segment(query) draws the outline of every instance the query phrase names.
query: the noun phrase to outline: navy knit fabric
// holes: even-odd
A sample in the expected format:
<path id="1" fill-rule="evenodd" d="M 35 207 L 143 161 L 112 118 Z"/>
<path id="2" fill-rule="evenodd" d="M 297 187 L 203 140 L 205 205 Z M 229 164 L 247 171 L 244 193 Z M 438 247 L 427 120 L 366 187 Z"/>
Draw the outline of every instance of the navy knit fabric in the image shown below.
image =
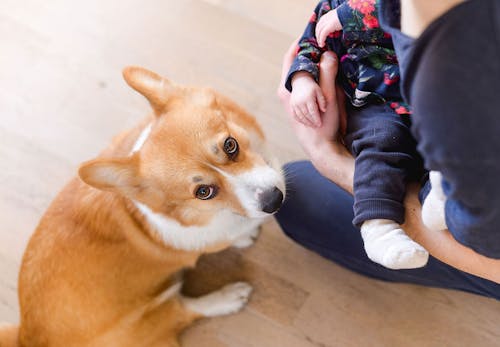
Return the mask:
<path id="1" fill-rule="evenodd" d="M 348 113 L 347 134 L 344 141 L 355 157 L 354 190 L 354 225 L 359 226 L 366 220 L 377 219 L 388 219 L 400 223 L 404 223 L 404 208 L 403 201 L 405 193 L 405 188 L 409 180 L 418 179 L 422 166 L 421 161 L 416 149 L 416 142 L 411 134 L 409 125 L 410 121 L 409 115 L 405 116 L 398 115 L 388 106 L 384 104 L 361 107 L 348 106 Z"/>
<path id="2" fill-rule="evenodd" d="M 381 25 L 392 34 L 400 65 L 403 95 L 413 108 L 413 120 L 412 131 L 418 143 L 418 148 L 428 169 L 439 171 L 443 174 L 443 186 L 447 199 L 445 210 L 448 228 L 456 240 L 482 254 L 494 258 L 500 258 L 500 138 L 500 113 L 497 108 L 500 95 L 495 86 L 500 79 L 500 2 L 496 0 L 469 0 L 453 8 L 430 25 L 418 39 L 412 40 L 399 31 L 399 0 L 381 0 Z"/>

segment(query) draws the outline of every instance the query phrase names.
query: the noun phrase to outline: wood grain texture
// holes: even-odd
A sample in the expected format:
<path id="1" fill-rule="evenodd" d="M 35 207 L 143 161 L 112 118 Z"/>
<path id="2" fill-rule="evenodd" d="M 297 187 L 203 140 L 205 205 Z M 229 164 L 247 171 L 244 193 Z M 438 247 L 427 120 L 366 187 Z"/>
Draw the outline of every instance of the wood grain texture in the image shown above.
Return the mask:
<path id="1" fill-rule="evenodd" d="M 127 86 L 121 78 L 121 69 L 127 65 L 143 65 L 181 84 L 209 85 L 228 95 L 254 114 L 262 124 L 272 146 L 283 162 L 303 157 L 275 95 L 282 55 L 291 40 L 300 33 L 317 1 L 313 0 L 272 1 L 252 0 L 125 0 L 118 2 L 91 0 L 83 2 L 24 0 L 3 0 L 0 4 L 0 254 L 0 321 L 16 322 L 18 318 L 16 287 L 18 266 L 26 243 L 44 210 L 58 191 L 75 172 L 79 163 L 92 157 L 107 144 L 113 135 L 139 121 L 148 110 L 148 104 Z M 500 346 L 500 302 L 464 293 L 370 280 L 341 268 L 298 246 L 284 236 L 274 221 L 267 223 L 257 244 L 248 250 L 230 250 L 203 258 L 198 268 L 188 273 L 185 291 L 192 294 L 202 294 L 234 280 L 247 280 L 256 287 L 249 306 L 237 315 L 201 321 L 183 335 L 184 346 L 225 347 L 258 347 L 413 346 Z"/>

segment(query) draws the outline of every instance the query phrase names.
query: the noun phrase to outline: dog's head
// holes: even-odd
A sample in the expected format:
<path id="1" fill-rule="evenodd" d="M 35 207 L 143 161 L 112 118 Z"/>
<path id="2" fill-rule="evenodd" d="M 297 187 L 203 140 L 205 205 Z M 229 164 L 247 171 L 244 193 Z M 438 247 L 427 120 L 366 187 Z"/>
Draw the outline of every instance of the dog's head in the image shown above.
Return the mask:
<path id="1" fill-rule="evenodd" d="M 177 222 L 184 227 L 202 227 L 213 223 L 213 218 L 223 211 L 227 214 L 246 218 L 259 219 L 276 212 L 283 202 L 285 189 L 284 179 L 280 169 L 266 151 L 263 133 L 254 118 L 233 102 L 208 88 L 191 88 L 177 86 L 154 73 L 139 67 L 129 67 L 124 70 L 124 78 L 130 86 L 147 98 L 153 109 L 155 116 L 151 123 L 143 130 L 129 156 L 124 158 L 100 158 L 83 164 L 79 172 L 81 180 L 98 189 L 119 193 L 133 200 L 141 208 Z"/>

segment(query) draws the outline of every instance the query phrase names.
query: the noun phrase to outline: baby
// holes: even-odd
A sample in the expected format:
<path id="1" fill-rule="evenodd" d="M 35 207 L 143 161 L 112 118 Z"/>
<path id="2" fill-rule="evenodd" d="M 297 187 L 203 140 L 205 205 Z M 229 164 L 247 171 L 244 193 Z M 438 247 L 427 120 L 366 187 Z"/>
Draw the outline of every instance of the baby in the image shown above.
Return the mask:
<path id="1" fill-rule="evenodd" d="M 317 127 L 321 125 L 320 113 L 326 110 L 326 102 L 318 83 L 318 64 L 321 54 L 327 50 L 335 52 L 340 59 L 338 78 L 349 100 L 347 107 L 347 132 L 344 141 L 355 157 L 354 192 L 354 217 L 353 224 L 360 227 L 366 253 L 371 260 L 391 269 L 405 269 L 423 267 L 428 261 L 428 252 L 408 237 L 400 226 L 404 221 L 404 200 L 406 183 L 422 174 L 422 162 L 416 150 L 416 144 L 410 132 L 410 111 L 402 100 L 399 85 L 399 69 L 390 35 L 380 29 L 378 21 L 378 0 L 322 0 L 317 6 L 299 42 L 298 54 L 291 67 L 286 82 L 286 88 L 291 92 L 290 105 L 295 118 L 304 125 Z"/>

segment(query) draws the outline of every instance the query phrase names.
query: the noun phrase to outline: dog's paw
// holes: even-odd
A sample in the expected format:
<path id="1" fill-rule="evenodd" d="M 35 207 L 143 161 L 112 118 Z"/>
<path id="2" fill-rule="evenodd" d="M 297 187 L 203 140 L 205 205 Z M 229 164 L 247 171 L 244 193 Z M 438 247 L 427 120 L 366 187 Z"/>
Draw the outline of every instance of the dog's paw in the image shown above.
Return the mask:
<path id="1" fill-rule="evenodd" d="M 445 208 L 446 198 L 441 185 L 442 177 L 440 173 L 436 171 L 431 171 L 430 173 L 431 189 L 422 206 L 422 220 L 425 226 L 431 230 L 443 230 L 447 229 L 445 214 Z"/>
<path id="2" fill-rule="evenodd" d="M 184 298 L 183 301 L 186 307 L 192 311 L 207 317 L 212 317 L 230 314 L 238 312 L 245 306 L 248 301 L 253 288 L 248 283 L 242 282 L 237 282 L 226 286 L 219 290 L 199 298 Z"/>
<path id="3" fill-rule="evenodd" d="M 247 248 L 253 245 L 258 237 L 260 233 L 261 229 L 260 227 L 257 227 L 238 239 L 234 242 L 232 243 L 233 247 L 241 249 Z"/>
<path id="4" fill-rule="evenodd" d="M 218 311 L 218 315 L 231 314 L 240 311 L 247 303 L 253 289 L 252 286 L 245 282 L 237 282 L 232 284 L 227 285 L 220 290 L 217 294 L 219 295 Z"/>

